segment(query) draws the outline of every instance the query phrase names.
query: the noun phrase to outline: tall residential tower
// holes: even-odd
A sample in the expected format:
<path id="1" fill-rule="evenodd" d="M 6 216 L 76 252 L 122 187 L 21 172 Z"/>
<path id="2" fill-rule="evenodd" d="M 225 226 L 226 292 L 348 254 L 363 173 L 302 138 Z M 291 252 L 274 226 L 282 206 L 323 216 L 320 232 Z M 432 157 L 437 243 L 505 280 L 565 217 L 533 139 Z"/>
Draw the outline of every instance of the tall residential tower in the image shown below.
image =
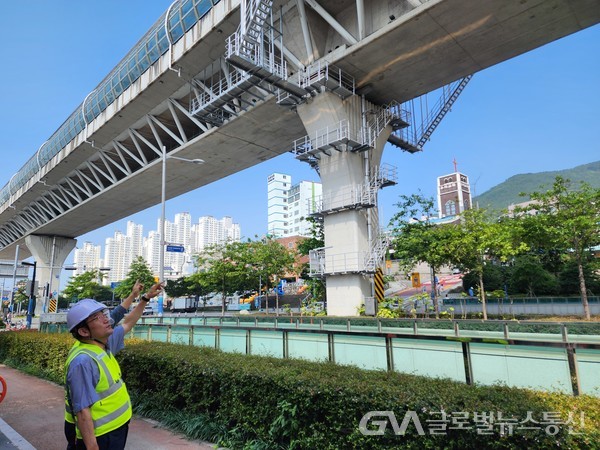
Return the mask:
<path id="1" fill-rule="evenodd" d="M 311 225 L 306 219 L 315 209 L 315 204 L 321 200 L 322 194 L 322 187 L 321 183 L 309 181 L 302 181 L 293 186 L 290 174 L 273 173 L 268 178 L 267 186 L 268 190 L 268 233 L 274 237 L 305 236 L 310 235 Z"/>

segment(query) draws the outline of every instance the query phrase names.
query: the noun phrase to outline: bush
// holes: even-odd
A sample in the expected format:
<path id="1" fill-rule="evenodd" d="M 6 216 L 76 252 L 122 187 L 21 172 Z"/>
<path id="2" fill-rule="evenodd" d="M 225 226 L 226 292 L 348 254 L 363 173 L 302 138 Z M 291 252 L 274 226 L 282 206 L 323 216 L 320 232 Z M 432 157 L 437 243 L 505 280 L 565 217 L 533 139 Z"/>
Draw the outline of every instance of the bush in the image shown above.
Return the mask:
<path id="1" fill-rule="evenodd" d="M 359 369 L 331 364 L 222 353 L 213 349 L 143 341 L 130 341 L 119 356 L 125 379 L 137 410 L 157 418 L 167 418 L 172 425 L 194 437 L 209 436 L 232 448 L 358 449 L 421 448 L 469 449 L 548 448 L 594 448 L 600 440 L 600 399 L 588 396 L 574 397 L 499 386 L 470 386 L 454 381 Z M 586 413 L 583 434 L 570 434 L 565 426 L 552 436 L 538 429 L 501 434 L 496 426 L 492 434 L 479 434 L 477 429 L 448 430 L 443 434 L 428 434 L 429 420 L 439 419 L 442 411 L 449 413 L 485 413 L 501 411 L 504 417 L 526 418 L 528 412 L 537 420 L 546 412 L 557 412 L 564 420 L 570 412 L 578 419 L 579 412 Z M 61 367 L 73 339 L 68 335 L 51 335 L 29 332 L 0 333 L 0 360 L 20 361 L 22 352 L 28 349 L 23 359 L 27 365 L 38 364 L 48 373 L 62 380 Z M 363 435 L 359 429 L 360 420 L 368 411 L 393 411 L 399 426 L 412 410 L 426 431 L 421 436 L 414 422 L 409 423 L 404 435 L 395 435 L 389 425 L 384 435 L 375 436 Z M 370 430 L 377 430 L 377 423 L 371 422 Z"/>

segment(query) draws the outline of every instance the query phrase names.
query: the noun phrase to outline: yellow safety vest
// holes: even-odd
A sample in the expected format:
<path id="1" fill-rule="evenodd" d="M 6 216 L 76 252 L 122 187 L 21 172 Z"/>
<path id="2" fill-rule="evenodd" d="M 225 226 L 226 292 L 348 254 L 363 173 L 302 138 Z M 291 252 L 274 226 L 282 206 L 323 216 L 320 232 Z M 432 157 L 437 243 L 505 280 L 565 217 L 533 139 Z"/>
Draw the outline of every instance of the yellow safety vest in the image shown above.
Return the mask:
<path id="1" fill-rule="evenodd" d="M 118 363 L 113 355 L 108 354 L 98 346 L 87 344 L 77 341 L 70 350 L 65 366 L 65 386 L 67 386 L 66 378 L 71 361 L 81 353 L 87 354 L 98 365 L 100 376 L 99 381 L 95 388 L 100 399 L 90 407 L 95 436 L 100 436 L 116 429 L 128 422 L 132 416 L 132 408 L 129 395 L 124 382 L 121 377 L 121 371 Z M 71 423 L 76 423 L 66 391 L 65 396 L 65 420 Z M 76 431 L 78 439 L 83 439 L 78 426 Z"/>

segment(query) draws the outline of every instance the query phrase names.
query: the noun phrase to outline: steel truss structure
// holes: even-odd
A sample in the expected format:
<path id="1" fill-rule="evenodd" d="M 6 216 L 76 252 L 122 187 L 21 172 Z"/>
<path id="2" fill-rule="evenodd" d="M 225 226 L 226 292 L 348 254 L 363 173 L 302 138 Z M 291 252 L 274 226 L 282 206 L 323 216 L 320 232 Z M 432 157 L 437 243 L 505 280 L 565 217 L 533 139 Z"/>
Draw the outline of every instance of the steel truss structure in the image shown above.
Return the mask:
<path id="1" fill-rule="evenodd" d="M 355 94 L 354 80 L 350 75 L 321 60 L 305 66 L 284 44 L 282 26 L 283 16 L 291 4 L 280 9 L 278 18 L 272 11 L 273 3 L 269 0 L 242 0 L 243 18 L 238 31 L 227 39 L 225 53 L 187 81 L 188 93 L 180 98 L 171 97 L 118 136 L 100 147 L 88 140 L 87 120 L 85 128 L 63 144 L 63 148 L 74 143 L 93 146 L 95 152 L 73 171 L 52 185 L 47 185 L 38 173 L 31 173 L 28 185 L 38 182 L 46 186 L 46 191 L 22 207 L 0 226 L 0 249 L 10 245 L 50 222 L 141 172 L 161 159 L 163 147 L 171 153 L 230 121 L 274 96 L 282 107 L 294 107 L 325 89 L 343 97 Z M 383 118 L 356 138 L 356 151 L 360 151 L 362 146 L 369 146 L 383 127 L 392 121 L 396 130 L 400 130 L 410 123 L 411 113 L 402 105 L 394 105 L 394 114 L 389 106 L 382 109 Z M 307 54 L 312 54 L 310 39 L 305 29 L 308 19 L 304 8 L 307 4 L 350 46 L 358 41 L 321 6 L 314 0 L 297 1 Z M 446 113 L 458 95 L 453 95 L 427 118 L 429 122 L 420 136 L 399 135 L 389 141 L 408 151 L 418 151 L 421 137 L 432 133 L 431 125 L 439 123 L 440 110 Z M 311 140 L 305 141 L 304 147 L 295 143 L 292 151 L 314 165 L 317 156 Z M 12 208 L 20 193 L 9 189 L 4 208 Z M 364 37 L 360 25 L 364 20 L 364 11 L 356 17 L 359 23 L 359 40 Z M 414 8 L 423 2 L 412 0 Z"/>

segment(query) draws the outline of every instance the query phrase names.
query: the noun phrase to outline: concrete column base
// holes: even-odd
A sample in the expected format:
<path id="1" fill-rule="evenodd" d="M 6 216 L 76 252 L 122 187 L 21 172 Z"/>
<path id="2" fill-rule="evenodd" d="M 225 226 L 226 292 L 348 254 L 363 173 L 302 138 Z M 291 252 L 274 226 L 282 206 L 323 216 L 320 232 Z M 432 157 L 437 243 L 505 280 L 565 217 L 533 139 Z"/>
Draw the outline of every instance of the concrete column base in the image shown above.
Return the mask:
<path id="1" fill-rule="evenodd" d="M 327 276 L 327 312 L 328 316 L 357 316 L 365 296 L 370 296 L 371 290 L 371 283 L 368 276 L 359 274 L 350 274 L 346 275 Z"/>
<path id="2" fill-rule="evenodd" d="M 37 268 L 36 279 L 39 283 L 40 288 L 48 286 L 48 295 L 42 298 L 36 293 L 37 300 L 34 314 L 38 315 L 43 312 L 47 312 L 47 305 L 49 294 L 58 289 L 60 278 L 60 274 L 65 260 L 77 243 L 76 239 L 54 236 L 30 235 L 25 238 L 26 244 L 37 264 Z"/>
<path id="3" fill-rule="evenodd" d="M 368 192 L 378 171 L 384 146 L 392 127 L 384 124 L 375 141 L 363 141 L 366 129 L 371 130 L 369 120 L 377 116 L 378 107 L 356 95 L 343 99 L 330 92 L 323 92 L 308 102 L 298 106 L 297 110 L 315 150 L 319 151 L 318 162 L 323 191 L 324 210 L 333 211 L 323 216 L 324 242 L 324 271 L 326 278 L 327 314 L 335 316 L 355 316 L 365 297 L 373 297 L 371 274 L 373 269 L 365 264 L 372 252 L 379 233 L 379 222 L 376 196 L 373 203 L 363 202 L 363 197 L 354 195 L 359 192 Z"/>

